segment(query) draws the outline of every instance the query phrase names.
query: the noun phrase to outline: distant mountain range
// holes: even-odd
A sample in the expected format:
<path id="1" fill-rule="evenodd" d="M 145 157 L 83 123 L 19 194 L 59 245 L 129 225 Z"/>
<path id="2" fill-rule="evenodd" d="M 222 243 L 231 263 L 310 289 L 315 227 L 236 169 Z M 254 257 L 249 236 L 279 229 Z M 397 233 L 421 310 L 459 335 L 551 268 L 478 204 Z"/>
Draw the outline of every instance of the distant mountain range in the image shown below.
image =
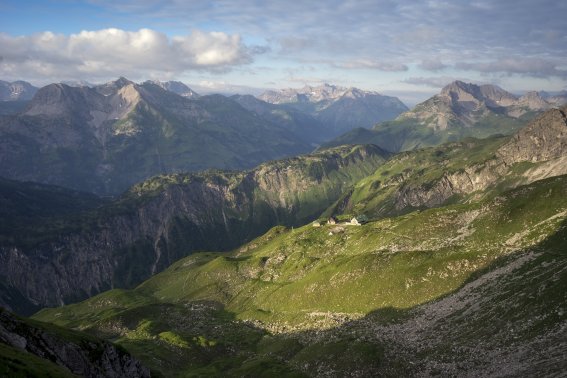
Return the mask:
<path id="1" fill-rule="evenodd" d="M 394 120 L 376 124 L 371 130 L 355 129 L 324 145 L 329 146 L 354 143 L 374 143 L 390 151 L 394 152 L 435 145 L 449 141 L 456 141 L 468 136 L 483 138 L 495 134 L 510 134 L 522 127 L 537 114 L 545 110 L 567 103 L 567 97 L 560 94 L 554 96 L 542 95 L 537 92 L 529 92 L 520 98 L 494 85 L 478 85 L 456 81 L 441 89 L 441 93 L 419 104 L 415 108 L 400 115 Z"/>
<path id="2" fill-rule="evenodd" d="M 335 136 L 357 127 L 369 128 L 381 121 L 391 120 L 408 109 L 398 98 L 382 95 L 376 92 L 366 91 L 355 88 L 348 88 L 326 84 L 319 86 L 306 86 L 300 89 L 286 89 L 279 91 L 268 91 L 259 96 L 259 99 L 272 104 L 277 104 L 309 114 L 323 124 Z"/>
<path id="3" fill-rule="evenodd" d="M 116 194 L 135 183 L 160 173 L 201 170 L 211 168 L 239 169 L 252 167 L 264 161 L 310 151 L 312 147 L 289 131 L 259 117 L 232 100 L 220 95 L 182 97 L 153 83 L 136 84 L 124 78 L 95 87 L 72 87 L 62 84 L 51 84 L 40 89 L 22 113 L 0 118 L 0 175 L 9 178 L 54 184 L 101 194 Z"/>

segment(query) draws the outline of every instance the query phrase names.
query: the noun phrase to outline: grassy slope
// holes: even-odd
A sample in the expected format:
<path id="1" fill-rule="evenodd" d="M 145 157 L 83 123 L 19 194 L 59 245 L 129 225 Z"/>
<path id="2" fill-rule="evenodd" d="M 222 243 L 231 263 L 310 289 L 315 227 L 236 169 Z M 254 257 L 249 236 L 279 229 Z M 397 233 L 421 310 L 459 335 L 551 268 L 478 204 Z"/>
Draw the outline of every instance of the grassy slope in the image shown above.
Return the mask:
<path id="1" fill-rule="evenodd" d="M 375 172 L 357 183 L 351 192 L 346 193 L 337 203 L 326 211 L 326 215 L 333 213 L 346 211 L 355 214 L 365 213 L 372 218 L 376 217 L 391 216 L 406 213 L 417 209 L 410 206 L 399 208 L 397 201 L 401 190 L 416 189 L 426 192 L 440 182 L 442 178 L 467 171 L 473 177 L 491 164 L 501 165 L 496 156 L 496 151 L 510 139 L 500 136 L 481 140 L 469 138 L 462 141 L 424 149 L 398 154 L 379 167 Z M 471 202 L 490 197 L 530 181 L 524 174 L 529 170 L 546 163 L 519 162 L 509 167 L 500 167 L 506 172 L 498 177 L 489 177 L 485 180 L 495 180 L 488 183 L 486 189 L 457 194 L 446 200 L 443 204 Z"/>
<path id="2" fill-rule="evenodd" d="M 0 343 L 0 375 L 7 377 L 51 377 L 55 378 L 64 377 L 75 377 L 69 370 L 50 361 L 36 356 L 21 350 Z"/>
<path id="3" fill-rule="evenodd" d="M 439 179 L 445 174 L 459 171 L 466 167 L 483 162 L 493 157 L 496 150 L 507 141 L 508 137 L 495 137 L 483 140 L 469 138 L 460 142 L 403 153 L 395 156 L 373 173 L 356 184 L 349 200 L 349 211 L 356 213 L 367 213 L 371 216 L 392 215 L 399 211 L 394 208 L 393 196 L 402 185 L 409 186 L 427 185 Z"/>
<path id="4" fill-rule="evenodd" d="M 419 305 L 454 292 L 504 256 L 540 243 L 559 229 L 567 211 L 567 176 L 538 182 L 474 204 L 454 205 L 372 222 L 361 227 L 345 226 L 343 232 L 329 236 L 331 226 L 286 229 L 279 227 L 230 254 L 202 253 L 181 260 L 132 291 L 110 291 L 79 304 L 44 310 L 34 316 L 39 319 L 81 329 L 116 340 L 151 366 L 168 374 L 174 372 L 206 371 L 210 373 L 226 370 L 235 374 L 241 364 L 275 368 L 293 374 L 285 364 L 313 373 L 318 366 L 339 371 L 384 369 L 391 374 L 411 371 L 410 366 L 387 351 L 396 341 L 382 339 L 371 342 L 360 335 L 341 332 L 340 324 L 349 319 L 358 319 L 378 310 L 379 322 Z M 419 349 L 424 367 L 431 358 L 446 358 L 441 344 L 426 350 Z M 525 304 L 530 310 L 518 316 L 536 318 L 545 308 L 529 300 Z M 497 286 L 490 291 L 502 304 L 506 298 Z M 330 329 L 323 339 L 305 329 Z M 528 291 L 532 288 L 521 284 L 514 289 Z M 454 320 L 455 334 L 459 336 L 459 321 Z M 470 324 L 488 333 L 484 324 Z M 538 282 L 545 278 L 532 274 L 532 279 Z M 276 333 L 269 337 L 265 329 Z M 550 295 L 563 295 L 555 290 Z"/>

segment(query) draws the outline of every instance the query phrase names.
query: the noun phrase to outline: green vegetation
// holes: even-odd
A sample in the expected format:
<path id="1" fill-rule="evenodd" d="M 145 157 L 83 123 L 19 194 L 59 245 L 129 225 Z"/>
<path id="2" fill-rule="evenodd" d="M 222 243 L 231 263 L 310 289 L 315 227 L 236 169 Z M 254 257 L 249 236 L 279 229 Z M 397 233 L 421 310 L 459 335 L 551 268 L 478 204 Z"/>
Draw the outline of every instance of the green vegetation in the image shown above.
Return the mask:
<path id="1" fill-rule="evenodd" d="M 114 340 L 164 375 L 221 374 L 240 376 L 257 372 L 287 372 L 293 376 L 294 371 L 377 372 L 406 375 L 414 369 L 403 360 L 408 347 L 400 350 L 396 340 L 367 338 L 365 330 L 373 325 L 398 327 L 410 323 L 415 316 L 414 308 L 432 301 L 441 301 L 476 279 L 514 260 L 516 251 L 534 248 L 546 254 L 516 272 L 532 279 L 513 289 L 523 292 L 538 290 L 538 270 L 556 260 L 558 276 L 565 259 L 561 252 L 565 242 L 563 223 L 567 213 L 567 177 L 558 177 L 523 186 L 474 203 L 452 205 L 375 221 L 362 226 L 329 225 L 294 228 L 277 227 L 229 254 L 198 253 L 179 261 L 133 290 L 113 290 L 78 304 L 40 311 L 35 318 L 79 329 Z M 470 334 L 461 331 L 459 312 L 457 308 L 449 320 L 463 343 L 482 339 L 492 331 L 483 322 L 470 319 L 465 322 L 479 332 Z M 531 302 L 528 295 L 525 300 L 526 311 L 520 313 L 509 311 L 510 322 L 516 323 L 547 312 L 546 300 Z M 545 323 L 533 323 L 523 335 L 531 339 L 564 319 L 563 312 L 554 317 L 546 317 Z M 432 344 L 416 353 L 416 361 L 448 358 L 442 345 Z M 543 286 L 557 309 L 565 299 L 562 280 Z M 509 297 L 492 286 L 490 293 L 501 304 Z M 490 150 L 477 149 L 479 158 Z M 341 226 L 342 231 L 330 231 Z"/>

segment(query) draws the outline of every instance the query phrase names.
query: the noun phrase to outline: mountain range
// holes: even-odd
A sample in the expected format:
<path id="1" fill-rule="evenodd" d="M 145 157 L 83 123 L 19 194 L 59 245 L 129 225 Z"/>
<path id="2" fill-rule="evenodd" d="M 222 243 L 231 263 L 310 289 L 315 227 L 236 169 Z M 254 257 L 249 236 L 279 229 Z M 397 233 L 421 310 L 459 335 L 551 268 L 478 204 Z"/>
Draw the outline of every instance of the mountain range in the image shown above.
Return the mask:
<path id="1" fill-rule="evenodd" d="M 543 97 L 537 92 L 529 92 L 520 98 L 494 85 L 478 85 L 456 81 L 444 87 L 440 93 L 400 115 L 394 120 L 376 124 L 371 130 L 363 129 L 355 129 L 323 145 L 332 146 L 353 143 L 374 143 L 390 151 L 395 152 L 436 145 L 449 141 L 456 141 L 468 136 L 482 138 L 497 134 L 509 135 L 524 126 L 540 112 L 567 103 L 567 97 L 559 95 L 552 97 L 547 96 Z"/>
<path id="2" fill-rule="evenodd" d="M 336 97 L 317 98 L 320 109 L 315 116 L 291 107 L 267 103 L 250 96 L 234 96 L 230 98 L 219 95 L 200 96 L 181 82 L 147 81 L 138 85 L 123 77 L 114 81 L 97 86 L 54 84 L 43 87 L 27 102 L 8 101 L 4 116 L 0 116 L 0 176 L 17 180 L 41 182 L 104 195 L 116 195 L 136 183 L 157 174 L 203 170 L 211 168 L 224 169 L 246 169 L 268 160 L 309 152 L 322 143 L 338 135 L 337 127 L 348 129 L 351 121 L 337 120 L 328 123 L 327 114 L 357 114 L 375 121 L 382 118 L 376 112 L 394 111 L 401 106 L 399 100 L 357 90 L 334 87 Z"/>
<path id="3" fill-rule="evenodd" d="M 182 82 L 176 81 L 170 81 L 164 82 L 155 80 L 153 81 L 147 81 L 146 83 L 158 85 L 164 89 L 182 96 L 184 97 L 195 98 L 199 97 L 199 94 L 194 91 Z"/>
<path id="4" fill-rule="evenodd" d="M 396 155 L 373 162 L 372 173 L 343 188 L 342 195 L 322 212 L 317 221 L 300 227 L 278 226 L 227 253 L 203 252 L 190 255 L 131 290 L 111 290 L 80 303 L 41 311 L 32 318 L 84 331 L 90 335 L 114 340 L 152 369 L 165 375 L 304 376 L 346 375 L 359 376 L 470 375 L 560 376 L 566 367 L 565 344 L 567 317 L 563 307 L 567 302 L 565 269 L 567 265 L 567 171 L 567 108 L 548 110 L 511 137 L 499 136 L 483 140 L 469 139 Z M 132 189 L 132 193 L 148 190 L 171 199 L 179 180 L 174 180 L 172 186 L 150 182 Z M 308 167 L 307 162 L 315 158 L 320 168 L 331 155 L 316 155 L 294 162 L 271 163 L 270 169 L 281 173 L 284 167 Z M 321 175 L 319 168 L 305 170 L 319 177 L 339 177 L 340 168 Z M 360 226 L 351 222 L 352 216 L 365 213 L 371 221 Z M 367 147 L 355 147 L 359 157 Z M 284 184 L 290 180 L 265 181 Z M 143 205 L 148 209 L 164 207 Z"/>
<path id="5" fill-rule="evenodd" d="M 308 376 L 561 376 L 567 368 L 567 291 L 567 108 L 562 95 L 531 92 L 519 97 L 494 86 L 454 82 L 430 99 L 390 121 L 379 122 L 371 129 L 357 128 L 310 153 L 352 119 L 362 120 L 355 110 L 380 99 L 378 94 L 327 85 L 263 94 L 267 102 L 251 96 L 198 95 L 180 82 L 133 82 L 123 78 L 99 86 L 52 84 L 39 89 L 31 100 L 4 102 L 25 104 L 0 120 L 0 193 L 0 375 L 17 376 Z"/>
<path id="6" fill-rule="evenodd" d="M 279 91 L 267 91 L 259 96 L 259 99 L 272 104 L 282 105 L 286 108 L 294 109 L 309 114 L 323 124 L 335 136 L 357 127 L 369 128 L 381 121 L 391 120 L 408 109 L 397 97 L 385 96 L 373 91 L 365 91 L 355 88 L 348 88 L 326 84 L 319 86 L 306 86 L 300 89 L 286 89 Z"/>
<path id="7" fill-rule="evenodd" d="M 72 87 L 62 84 L 54 84 L 41 88 L 24 110 L 20 114 L 0 118 L 0 175 L 8 178 L 55 184 L 100 194 L 115 195 L 135 183 L 160 173 L 194 171 L 210 168 L 249 168 L 263 161 L 310 151 L 312 147 L 287 130 L 265 121 L 224 96 L 214 95 L 191 98 L 180 96 L 151 83 L 138 84 L 122 79 L 96 87 Z"/>

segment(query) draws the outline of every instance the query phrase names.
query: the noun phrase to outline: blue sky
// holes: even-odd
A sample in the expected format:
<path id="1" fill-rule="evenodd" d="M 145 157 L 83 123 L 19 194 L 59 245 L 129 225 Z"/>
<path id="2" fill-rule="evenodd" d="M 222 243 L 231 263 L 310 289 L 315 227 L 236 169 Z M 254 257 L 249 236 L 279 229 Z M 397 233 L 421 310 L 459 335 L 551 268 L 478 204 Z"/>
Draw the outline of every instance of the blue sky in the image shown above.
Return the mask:
<path id="1" fill-rule="evenodd" d="M 3 0 L 0 4 L 0 80 L 24 79 L 38 85 L 65 80 L 84 80 L 97 83 L 124 76 L 137 81 L 148 79 L 180 80 L 199 90 L 235 91 L 256 93 L 263 88 L 299 87 L 327 82 L 345 86 L 352 86 L 398 96 L 410 105 L 425 99 L 453 80 L 458 79 L 477 83 L 493 83 L 518 94 L 531 89 L 552 91 L 567 90 L 567 1 L 498 1 L 494 0 L 444 1 L 329 0 L 304 2 L 240 0 L 182 1 L 113 0 L 67 1 L 21 1 Z"/>

